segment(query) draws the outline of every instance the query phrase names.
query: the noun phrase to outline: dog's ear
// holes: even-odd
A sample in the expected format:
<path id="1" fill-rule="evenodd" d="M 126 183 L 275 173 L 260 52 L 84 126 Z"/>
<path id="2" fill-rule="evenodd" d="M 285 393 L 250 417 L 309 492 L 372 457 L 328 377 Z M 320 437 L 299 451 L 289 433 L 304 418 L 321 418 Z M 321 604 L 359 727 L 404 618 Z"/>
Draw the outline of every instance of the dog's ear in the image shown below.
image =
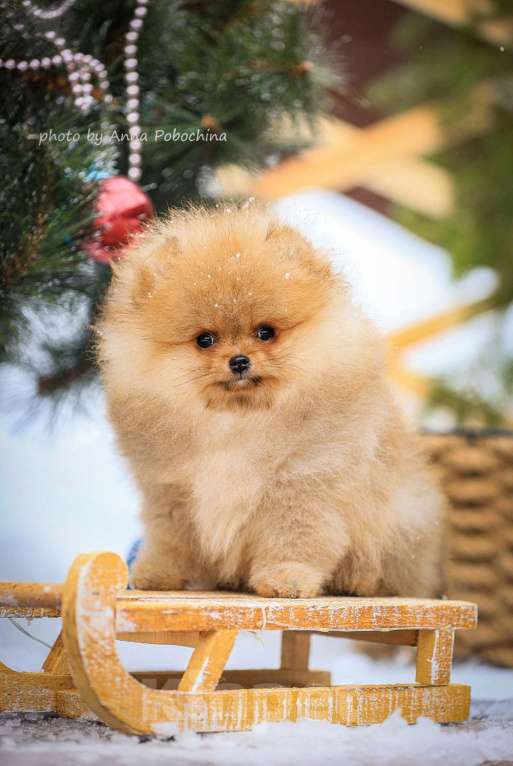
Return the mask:
<path id="1" fill-rule="evenodd" d="M 306 256 L 313 252 L 313 247 L 301 233 L 294 228 L 288 225 L 272 219 L 269 223 L 265 239 L 279 252 L 283 253 L 286 256 Z"/>
<path id="2" fill-rule="evenodd" d="M 154 289 L 157 283 L 170 269 L 174 260 L 178 254 L 179 250 L 178 240 L 174 237 L 170 237 L 149 252 L 142 252 L 136 260 L 135 258 L 131 295 L 132 302 L 135 306 L 139 306 L 147 302 L 152 295 Z"/>
<path id="3" fill-rule="evenodd" d="M 134 273 L 131 294 L 131 300 L 134 306 L 139 307 L 147 302 L 150 297 L 151 299 L 152 291 L 155 285 L 155 277 L 150 266 L 146 264 L 142 264 Z"/>
<path id="4" fill-rule="evenodd" d="M 299 239 L 304 241 L 300 234 L 291 227 L 272 218 L 269 223 L 265 239 L 274 243 L 281 243 L 288 244 L 297 243 Z"/>
<path id="5" fill-rule="evenodd" d="M 315 249 L 302 234 L 292 227 L 275 220 L 271 220 L 269 224 L 266 237 L 266 241 L 270 242 L 275 246 L 283 261 L 285 263 L 292 258 L 297 263 L 301 264 L 311 272 L 322 278 L 331 278 L 332 274 L 332 269 L 329 260 L 319 255 Z"/>

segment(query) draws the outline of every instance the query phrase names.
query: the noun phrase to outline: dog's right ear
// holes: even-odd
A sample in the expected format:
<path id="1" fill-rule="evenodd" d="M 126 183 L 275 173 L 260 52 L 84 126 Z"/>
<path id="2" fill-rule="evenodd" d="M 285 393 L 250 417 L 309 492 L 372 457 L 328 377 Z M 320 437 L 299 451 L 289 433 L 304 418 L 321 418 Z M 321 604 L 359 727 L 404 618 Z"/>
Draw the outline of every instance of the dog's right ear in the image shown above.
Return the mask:
<path id="1" fill-rule="evenodd" d="M 134 305 L 138 307 L 148 302 L 151 298 L 157 282 L 167 276 L 172 269 L 173 262 L 179 251 L 178 240 L 174 237 L 169 237 L 153 248 L 142 247 L 133 263 L 131 298 Z"/>

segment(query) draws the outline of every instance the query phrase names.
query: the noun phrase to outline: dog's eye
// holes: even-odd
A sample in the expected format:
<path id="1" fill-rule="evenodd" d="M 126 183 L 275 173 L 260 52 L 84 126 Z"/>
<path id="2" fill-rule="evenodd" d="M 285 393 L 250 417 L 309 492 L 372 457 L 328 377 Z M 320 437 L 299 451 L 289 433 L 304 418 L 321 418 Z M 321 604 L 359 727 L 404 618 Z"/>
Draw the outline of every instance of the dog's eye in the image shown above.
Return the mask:
<path id="1" fill-rule="evenodd" d="M 276 333 L 273 327 L 266 325 L 262 325 L 257 329 L 255 334 L 258 339 L 262 341 L 270 341 L 275 337 Z"/>
<path id="2" fill-rule="evenodd" d="M 196 341 L 197 345 L 201 348 L 207 348 L 215 344 L 216 338 L 214 334 L 209 332 L 203 332 L 196 337 Z"/>

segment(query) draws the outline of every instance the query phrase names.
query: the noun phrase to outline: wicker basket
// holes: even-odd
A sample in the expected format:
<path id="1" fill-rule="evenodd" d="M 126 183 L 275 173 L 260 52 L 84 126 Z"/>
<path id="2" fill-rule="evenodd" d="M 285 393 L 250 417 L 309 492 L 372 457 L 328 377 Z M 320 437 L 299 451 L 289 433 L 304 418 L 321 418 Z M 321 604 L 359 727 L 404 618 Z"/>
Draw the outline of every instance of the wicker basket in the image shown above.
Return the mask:
<path id="1" fill-rule="evenodd" d="M 450 502 L 447 513 L 446 590 L 448 598 L 473 600 L 479 605 L 479 628 L 475 631 L 467 631 L 459 637 L 457 652 L 460 657 L 472 656 L 500 665 L 513 667 L 513 432 L 497 431 L 482 431 L 444 434 L 423 434 L 422 439 L 434 466 L 439 471 L 442 485 Z"/>

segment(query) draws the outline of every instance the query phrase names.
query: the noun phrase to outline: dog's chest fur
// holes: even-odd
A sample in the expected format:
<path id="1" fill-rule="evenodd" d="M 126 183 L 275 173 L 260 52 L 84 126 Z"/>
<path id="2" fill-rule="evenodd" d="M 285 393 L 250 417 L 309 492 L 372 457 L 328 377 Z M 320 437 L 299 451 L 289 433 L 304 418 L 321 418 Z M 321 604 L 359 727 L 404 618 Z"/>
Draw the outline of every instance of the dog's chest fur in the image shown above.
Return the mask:
<path id="1" fill-rule="evenodd" d="M 266 480 L 273 471 L 272 436 L 269 432 L 271 422 L 266 413 L 217 413 L 206 419 L 202 427 L 191 468 L 190 481 L 192 490 L 193 514 L 204 556 L 212 563 L 224 561 L 226 570 L 230 570 L 236 565 L 235 561 L 230 565 L 229 559 L 241 557 L 244 543 L 244 530 L 257 507 L 265 487 Z"/>

